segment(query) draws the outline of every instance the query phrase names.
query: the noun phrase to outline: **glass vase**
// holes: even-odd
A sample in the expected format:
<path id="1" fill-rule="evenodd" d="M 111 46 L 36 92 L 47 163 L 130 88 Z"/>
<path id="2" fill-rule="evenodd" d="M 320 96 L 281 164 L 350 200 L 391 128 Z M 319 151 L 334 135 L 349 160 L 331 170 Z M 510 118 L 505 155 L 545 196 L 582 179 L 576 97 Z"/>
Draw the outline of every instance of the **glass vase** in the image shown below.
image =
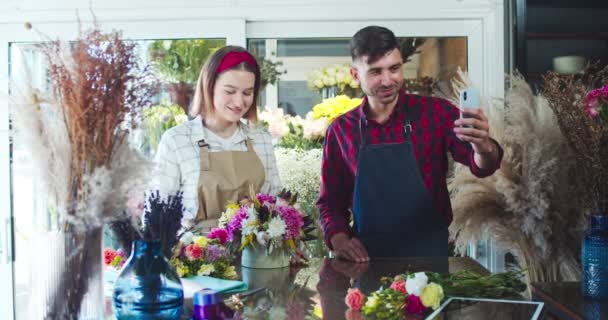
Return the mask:
<path id="1" fill-rule="evenodd" d="M 602 215 L 594 215 L 590 217 L 590 227 L 585 234 L 582 245 L 582 290 L 585 297 L 593 299 L 604 299 L 608 298 L 608 216 Z"/>
<path id="2" fill-rule="evenodd" d="M 114 285 L 113 299 L 115 316 L 119 320 L 142 320 L 146 319 L 165 320 L 179 319 L 183 309 L 183 289 L 179 277 L 162 253 L 160 242 L 155 240 L 151 241 L 138 240 L 133 243 L 132 252 L 120 273 Z"/>
<path id="3" fill-rule="evenodd" d="M 334 98 L 338 95 L 339 91 L 338 87 L 336 86 L 331 86 L 329 87 L 324 87 L 320 90 L 321 92 L 322 99 L 327 99 Z"/>

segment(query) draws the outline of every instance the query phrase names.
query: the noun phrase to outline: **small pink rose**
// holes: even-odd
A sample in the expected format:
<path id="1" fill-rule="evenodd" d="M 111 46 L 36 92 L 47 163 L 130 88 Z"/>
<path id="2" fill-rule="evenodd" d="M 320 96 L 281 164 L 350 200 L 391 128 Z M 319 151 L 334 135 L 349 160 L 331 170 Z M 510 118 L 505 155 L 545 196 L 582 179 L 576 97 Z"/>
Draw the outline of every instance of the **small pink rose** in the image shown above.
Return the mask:
<path id="1" fill-rule="evenodd" d="M 362 308 L 365 302 L 365 296 L 359 289 L 355 288 L 352 288 L 348 289 L 347 294 L 345 298 L 345 302 L 347 306 L 351 309 L 356 311 L 360 311 Z"/>
<path id="2" fill-rule="evenodd" d="M 208 239 L 219 239 L 217 240 L 221 243 L 219 244 L 225 244 L 228 238 L 228 233 L 225 229 L 219 228 L 213 228 L 207 236 Z"/>
<path id="3" fill-rule="evenodd" d="M 409 295 L 408 298 L 406 306 L 406 312 L 414 314 L 422 313 L 423 312 L 425 308 L 421 301 L 421 300 L 418 296 L 414 295 Z"/>
<path id="4" fill-rule="evenodd" d="M 404 280 L 396 280 L 398 281 L 394 281 L 391 285 L 390 288 L 405 294 L 407 293 Z"/>

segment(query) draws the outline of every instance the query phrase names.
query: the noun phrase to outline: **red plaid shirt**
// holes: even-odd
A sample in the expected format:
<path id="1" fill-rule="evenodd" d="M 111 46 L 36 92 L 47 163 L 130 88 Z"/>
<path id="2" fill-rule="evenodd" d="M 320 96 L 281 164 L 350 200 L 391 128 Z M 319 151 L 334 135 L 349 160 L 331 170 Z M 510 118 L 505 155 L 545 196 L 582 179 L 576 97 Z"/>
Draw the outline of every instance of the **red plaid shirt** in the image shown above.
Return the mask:
<path id="1" fill-rule="evenodd" d="M 481 169 L 474 163 L 474 154 L 471 144 L 458 139 L 453 131 L 454 121 L 459 118 L 459 109 L 444 99 L 405 94 L 401 92 L 396 106 L 388 121 L 384 124 L 366 120 L 364 112 L 365 98 L 360 106 L 335 119 L 327 130 L 323 152 L 320 195 L 316 205 L 320 211 L 320 223 L 327 245 L 331 247 L 330 240 L 337 232 L 352 235 L 349 210 L 352 206 L 355 177 L 357 170 L 357 162 L 360 143 L 360 120 L 363 119 L 364 134 L 367 144 L 403 143 L 404 108 L 408 108 L 408 113 L 412 127 L 411 139 L 421 175 L 439 214 L 444 217 L 448 226 L 452 220 L 452 211 L 447 188 L 446 176 L 448 167 L 447 150 L 451 153 L 454 160 L 470 167 L 471 172 L 478 177 L 485 177 L 494 173 L 499 167 L 504 152 L 498 144 L 499 160 L 495 168 Z"/>

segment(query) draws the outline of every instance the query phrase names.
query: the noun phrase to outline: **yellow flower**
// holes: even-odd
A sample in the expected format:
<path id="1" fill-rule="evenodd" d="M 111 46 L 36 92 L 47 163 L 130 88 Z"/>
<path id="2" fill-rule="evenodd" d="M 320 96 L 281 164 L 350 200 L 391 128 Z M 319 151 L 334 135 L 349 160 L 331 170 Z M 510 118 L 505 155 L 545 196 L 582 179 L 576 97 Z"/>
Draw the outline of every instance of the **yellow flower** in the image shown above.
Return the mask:
<path id="1" fill-rule="evenodd" d="M 172 258 L 170 261 L 170 264 L 173 265 L 179 277 L 183 277 L 187 275 L 188 275 L 189 271 L 187 267 L 183 265 L 183 264 L 180 260 L 176 258 Z"/>
<path id="2" fill-rule="evenodd" d="M 313 107 L 312 115 L 314 119 L 327 118 L 329 122 L 333 121 L 337 117 L 343 114 L 360 105 L 363 99 L 357 98 L 352 99 L 345 95 L 340 95 L 330 99 L 325 99 L 320 103 Z"/>
<path id="3" fill-rule="evenodd" d="M 380 302 L 377 296 L 373 294 L 367 299 L 367 300 L 365 304 L 365 309 L 373 311 L 374 310 L 379 306 Z M 367 315 L 367 312 L 366 313 Z"/>
<path id="4" fill-rule="evenodd" d="M 206 248 L 210 240 L 207 237 L 203 236 L 197 236 L 193 237 L 193 242 L 203 248 Z"/>
<path id="5" fill-rule="evenodd" d="M 232 202 L 229 202 L 226 207 L 226 211 L 222 213 L 220 218 L 218 224 L 220 228 L 224 228 L 232 219 L 240 209 L 240 205 L 236 203 Z"/>
<path id="6" fill-rule="evenodd" d="M 313 309 L 313 315 L 318 319 L 323 319 L 323 315 L 322 308 L 320 305 L 316 304 Z"/>
<path id="7" fill-rule="evenodd" d="M 444 293 L 442 287 L 434 282 L 430 283 L 422 290 L 420 298 L 423 305 L 428 308 L 429 307 L 436 309 L 439 307 L 441 301 L 444 297 Z"/>
<path id="8" fill-rule="evenodd" d="M 215 270 L 214 266 L 211 264 L 203 264 L 199 269 L 197 273 L 197 275 L 202 276 L 207 276 L 214 272 Z"/>
<path id="9" fill-rule="evenodd" d="M 235 268 L 234 266 L 228 266 L 224 272 L 223 276 L 224 278 L 233 280 L 238 278 L 238 274 L 236 273 Z"/>

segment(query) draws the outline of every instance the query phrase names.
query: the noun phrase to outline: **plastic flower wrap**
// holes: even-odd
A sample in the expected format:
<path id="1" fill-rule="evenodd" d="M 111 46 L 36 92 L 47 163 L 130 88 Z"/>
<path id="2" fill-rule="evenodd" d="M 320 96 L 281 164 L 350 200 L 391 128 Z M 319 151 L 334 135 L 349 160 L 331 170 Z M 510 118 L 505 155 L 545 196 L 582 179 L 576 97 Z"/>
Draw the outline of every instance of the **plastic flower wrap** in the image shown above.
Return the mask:
<path id="1" fill-rule="evenodd" d="M 211 233 L 207 236 L 197 235 L 190 232 L 186 232 L 181 236 L 180 241 L 174 248 L 174 255 L 170 260 L 170 262 L 176 270 L 180 277 L 203 276 L 209 276 L 224 279 L 237 279 L 237 274 L 235 268 L 232 264 L 232 259 L 230 253 L 227 248 L 223 245 L 221 232 L 216 232 L 213 236 Z"/>
<path id="2" fill-rule="evenodd" d="M 600 121 L 604 122 L 604 124 L 608 126 L 608 85 L 606 85 L 601 88 L 594 89 L 587 94 L 584 101 L 585 109 L 589 116 L 595 119 L 599 117 Z"/>
<path id="3" fill-rule="evenodd" d="M 358 89 L 359 85 L 353 78 L 350 73 L 350 64 L 338 64 L 318 69 L 310 73 L 308 77 L 308 85 L 310 88 L 318 91 L 324 88 L 331 87 L 338 87 L 340 93 L 344 92 L 348 89 Z"/>
<path id="4" fill-rule="evenodd" d="M 350 98 L 345 95 L 340 95 L 334 98 L 325 99 L 320 103 L 313 107 L 312 115 L 313 119 L 327 118 L 330 123 L 337 117 L 349 111 L 354 108 L 359 106 L 362 102 L 362 98 Z"/>
<path id="5" fill-rule="evenodd" d="M 275 197 L 268 194 L 258 194 L 252 197 L 247 197 L 240 201 L 238 211 L 234 212 L 234 204 L 229 204 L 219 221 L 229 221 L 224 225 L 213 232 L 225 232 L 228 240 L 239 245 L 239 251 L 248 246 L 262 246 L 269 252 L 277 248 L 282 248 L 294 251 L 300 242 L 314 238 L 308 234 L 314 229 L 313 220 L 304 214 L 294 206 L 298 196 L 284 190 Z M 227 217 L 230 214 L 232 218 Z"/>
<path id="6" fill-rule="evenodd" d="M 188 118 L 183 109 L 183 108 L 178 105 L 157 105 L 144 109 L 144 117 L 143 124 L 145 135 L 145 144 L 153 154 L 156 149 L 164 132 L 173 127 L 182 123 L 186 122 Z"/>

